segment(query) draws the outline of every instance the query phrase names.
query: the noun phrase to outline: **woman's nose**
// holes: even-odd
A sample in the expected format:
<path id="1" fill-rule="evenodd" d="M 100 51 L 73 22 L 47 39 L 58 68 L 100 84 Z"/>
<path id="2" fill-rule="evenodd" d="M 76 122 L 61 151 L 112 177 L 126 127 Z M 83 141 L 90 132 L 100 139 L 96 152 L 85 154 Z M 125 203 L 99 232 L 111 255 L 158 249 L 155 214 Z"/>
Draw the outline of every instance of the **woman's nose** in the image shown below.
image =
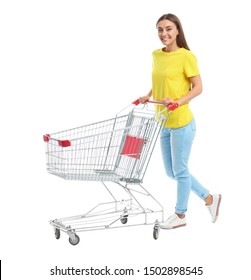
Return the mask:
<path id="1" fill-rule="evenodd" d="M 167 31 L 165 30 L 163 30 L 162 35 L 167 35 Z"/>

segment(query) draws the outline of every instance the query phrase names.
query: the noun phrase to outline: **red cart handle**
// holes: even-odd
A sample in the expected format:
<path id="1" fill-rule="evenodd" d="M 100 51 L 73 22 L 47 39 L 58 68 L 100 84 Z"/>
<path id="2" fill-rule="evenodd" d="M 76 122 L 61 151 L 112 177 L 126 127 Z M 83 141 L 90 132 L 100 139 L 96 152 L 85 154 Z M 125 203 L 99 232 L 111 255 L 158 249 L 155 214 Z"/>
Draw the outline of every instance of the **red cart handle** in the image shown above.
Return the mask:
<path id="1" fill-rule="evenodd" d="M 162 105 L 166 106 L 167 108 L 168 109 L 172 111 L 174 110 L 178 107 L 178 103 L 176 102 L 172 102 L 167 105 L 164 105 L 164 103 L 159 101 L 147 101 L 144 103 L 151 103 L 155 104 Z M 140 102 L 138 98 L 137 101 L 136 99 L 133 103 L 132 101 L 132 104 L 136 105 L 136 106 L 140 104 Z"/>
<path id="2" fill-rule="evenodd" d="M 132 104 L 136 105 L 136 106 L 140 104 L 140 102 L 138 98 L 137 101 L 136 99 L 133 103 L 132 101 Z"/>

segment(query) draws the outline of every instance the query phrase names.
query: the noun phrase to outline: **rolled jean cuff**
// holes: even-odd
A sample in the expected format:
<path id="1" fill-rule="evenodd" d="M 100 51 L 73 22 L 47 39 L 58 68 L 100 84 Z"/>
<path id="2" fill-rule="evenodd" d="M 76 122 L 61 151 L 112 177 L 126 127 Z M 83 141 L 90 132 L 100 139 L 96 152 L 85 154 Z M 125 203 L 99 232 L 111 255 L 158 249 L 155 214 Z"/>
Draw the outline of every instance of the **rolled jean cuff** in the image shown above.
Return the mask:
<path id="1" fill-rule="evenodd" d="M 205 200 L 209 195 L 210 194 L 208 190 L 207 192 L 201 195 L 200 198 L 203 200 Z"/>
<path id="2" fill-rule="evenodd" d="M 175 213 L 178 214 L 185 214 L 187 212 L 187 208 L 186 210 L 180 210 L 176 208 L 175 209 Z"/>

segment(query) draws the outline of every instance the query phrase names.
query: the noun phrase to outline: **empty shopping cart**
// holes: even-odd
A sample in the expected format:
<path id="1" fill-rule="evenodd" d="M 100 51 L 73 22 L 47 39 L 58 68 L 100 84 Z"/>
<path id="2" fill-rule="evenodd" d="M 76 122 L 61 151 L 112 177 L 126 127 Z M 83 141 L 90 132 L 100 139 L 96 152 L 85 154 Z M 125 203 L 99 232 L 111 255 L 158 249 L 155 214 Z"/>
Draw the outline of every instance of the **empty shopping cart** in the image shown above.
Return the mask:
<path id="1" fill-rule="evenodd" d="M 70 243 L 75 246 L 81 240 L 77 234 L 79 232 L 138 225 L 154 224 L 153 235 L 156 240 L 159 234 L 159 229 L 158 220 L 163 221 L 163 208 L 159 202 L 143 187 L 142 182 L 145 174 L 160 131 L 167 120 L 162 113 L 157 113 L 153 110 L 149 109 L 149 105 L 145 104 L 135 107 L 125 114 L 124 111 L 128 111 L 128 108 L 124 109 L 113 118 L 71 129 L 51 134 L 46 134 L 43 136 L 46 148 L 46 161 L 47 171 L 52 174 L 67 180 L 100 181 L 111 197 L 111 201 L 106 202 L 102 202 L 84 214 L 64 218 L 54 219 L 49 222 L 53 227 L 56 239 L 60 239 L 60 233 L 64 232 L 68 234 Z M 114 185 L 122 191 L 125 195 L 124 199 L 118 199 L 112 189 Z M 140 101 L 136 100 L 133 104 L 138 105 Z M 167 109 L 163 105 L 163 111 Z"/>

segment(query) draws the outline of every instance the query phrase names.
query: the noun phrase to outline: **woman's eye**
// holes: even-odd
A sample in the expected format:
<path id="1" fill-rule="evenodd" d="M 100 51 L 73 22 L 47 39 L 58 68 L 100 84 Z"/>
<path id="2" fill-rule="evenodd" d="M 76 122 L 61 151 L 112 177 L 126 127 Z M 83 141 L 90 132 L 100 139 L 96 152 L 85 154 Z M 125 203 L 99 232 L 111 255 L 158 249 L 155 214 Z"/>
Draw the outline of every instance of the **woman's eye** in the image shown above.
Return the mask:
<path id="1" fill-rule="evenodd" d="M 171 28 L 165 28 L 167 29 L 162 30 L 164 29 L 158 29 L 158 32 L 161 33 L 165 30 L 167 32 L 169 32 L 173 29 Z"/>

